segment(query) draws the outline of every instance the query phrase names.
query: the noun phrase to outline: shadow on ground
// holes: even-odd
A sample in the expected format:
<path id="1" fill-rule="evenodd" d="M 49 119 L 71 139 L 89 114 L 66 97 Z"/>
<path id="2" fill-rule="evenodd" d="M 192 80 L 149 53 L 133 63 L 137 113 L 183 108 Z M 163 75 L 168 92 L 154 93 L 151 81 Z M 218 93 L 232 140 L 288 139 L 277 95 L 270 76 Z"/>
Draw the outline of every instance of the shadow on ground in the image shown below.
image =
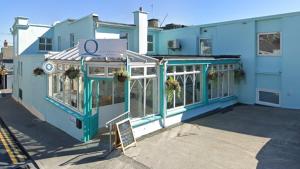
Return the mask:
<path id="1" fill-rule="evenodd" d="M 29 112 L 22 106 L 14 101 L 9 95 L 8 97 L 0 98 L 0 115 L 10 129 L 14 134 L 18 140 L 25 148 L 33 159 L 37 161 L 41 161 L 44 160 L 42 164 L 49 167 L 49 166 L 53 165 L 53 167 L 57 166 L 76 165 L 89 163 L 108 159 L 109 158 L 113 158 L 118 156 L 118 152 L 113 156 L 108 156 L 108 135 L 104 135 L 94 140 L 87 143 L 83 143 L 77 140 L 60 130 L 54 127 L 46 122 L 40 120 L 34 116 Z"/>
<path id="2" fill-rule="evenodd" d="M 217 113 L 202 119 L 196 120 L 190 120 L 186 122 L 192 124 L 227 131 L 249 135 L 260 137 L 269 138 L 270 139 L 257 154 L 256 158 L 258 161 L 257 169 L 284 169 L 282 168 L 291 169 L 300 169 L 300 110 L 294 110 L 257 106 L 253 106 L 239 105 Z"/>

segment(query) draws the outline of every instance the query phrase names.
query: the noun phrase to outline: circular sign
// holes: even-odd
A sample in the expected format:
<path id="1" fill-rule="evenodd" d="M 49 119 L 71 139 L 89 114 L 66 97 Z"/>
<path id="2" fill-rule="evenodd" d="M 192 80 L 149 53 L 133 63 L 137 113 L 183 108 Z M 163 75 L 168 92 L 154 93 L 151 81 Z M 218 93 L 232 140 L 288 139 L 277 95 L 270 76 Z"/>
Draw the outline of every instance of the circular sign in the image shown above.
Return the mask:
<path id="1" fill-rule="evenodd" d="M 43 70 L 46 72 L 44 73 L 51 74 L 55 71 L 55 64 L 53 62 L 49 61 L 45 62 L 43 65 Z"/>
<path id="2" fill-rule="evenodd" d="M 84 49 L 86 52 L 87 53 L 91 55 L 95 55 L 98 50 L 98 44 L 96 40 L 87 40 L 84 45 Z"/>

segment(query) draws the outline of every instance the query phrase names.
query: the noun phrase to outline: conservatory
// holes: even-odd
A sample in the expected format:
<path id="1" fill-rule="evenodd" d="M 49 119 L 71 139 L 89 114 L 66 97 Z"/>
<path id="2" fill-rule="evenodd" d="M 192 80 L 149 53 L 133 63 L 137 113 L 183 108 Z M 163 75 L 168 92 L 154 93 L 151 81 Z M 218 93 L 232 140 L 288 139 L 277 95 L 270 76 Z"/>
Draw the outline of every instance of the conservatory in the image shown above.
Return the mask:
<path id="1" fill-rule="evenodd" d="M 115 49 L 115 45 L 110 44 L 106 45 L 107 41 L 118 41 L 119 46 L 124 46 L 125 42 L 121 40 L 100 40 L 102 44 L 98 45 L 103 48 L 94 50 L 84 48 L 86 53 L 82 53 L 80 44 L 73 48 L 57 53 L 49 53 L 46 58 L 46 64 L 50 64 L 54 69 L 48 73 L 48 95 L 45 99 L 59 107 L 69 114 L 76 118 L 76 124 L 77 128 L 82 129 L 84 134 L 83 142 L 92 139 L 107 122 L 121 115 L 125 115 L 131 119 L 133 125 L 135 137 L 139 137 L 159 129 L 212 110 L 216 108 L 229 106 L 236 103 L 235 90 L 235 73 L 240 67 L 240 60 L 239 56 L 146 56 L 126 50 L 126 47 Z M 101 54 L 96 54 L 96 50 L 99 50 Z"/>

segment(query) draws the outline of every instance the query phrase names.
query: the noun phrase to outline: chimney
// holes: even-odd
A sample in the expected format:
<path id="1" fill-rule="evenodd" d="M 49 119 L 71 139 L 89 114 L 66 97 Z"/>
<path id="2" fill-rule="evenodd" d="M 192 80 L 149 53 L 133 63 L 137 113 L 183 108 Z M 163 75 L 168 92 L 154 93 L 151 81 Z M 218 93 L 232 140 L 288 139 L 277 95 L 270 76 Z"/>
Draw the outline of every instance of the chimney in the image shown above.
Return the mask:
<path id="1" fill-rule="evenodd" d="M 154 19 L 149 19 L 148 22 L 148 26 L 154 28 L 158 28 L 158 21 L 159 23 L 158 19 L 152 18 Z"/>
<path id="2" fill-rule="evenodd" d="M 4 42 L 4 47 L 8 47 L 8 43 L 6 39 Z"/>
<path id="3" fill-rule="evenodd" d="M 148 24 L 148 13 L 144 11 L 143 10 L 141 6 L 138 11 L 133 12 L 134 14 L 134 24 L 136 25 L 135 36 L 135 49 L 134 47 L 135 52 L 139 53 L 140 54 L 146 54 L 147 52 L 147 42 Z"/>

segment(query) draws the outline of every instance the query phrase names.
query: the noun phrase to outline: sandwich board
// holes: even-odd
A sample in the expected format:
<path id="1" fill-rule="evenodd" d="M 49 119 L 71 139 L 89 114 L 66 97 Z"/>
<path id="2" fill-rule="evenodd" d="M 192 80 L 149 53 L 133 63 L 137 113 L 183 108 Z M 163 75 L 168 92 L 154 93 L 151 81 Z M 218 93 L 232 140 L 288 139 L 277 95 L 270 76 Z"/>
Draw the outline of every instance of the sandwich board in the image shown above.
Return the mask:
<path id="1" fill-rule="evenodd" d="M 132 126 L 129 118 L 124 120 L 117 123 L 116 124 L 117 131 L 116 136 L 117 136 L 116 140 L 119 141 L 123 151 L 125 154 L 125 149 L 134 145 L 135 147 L 136 145 L 136 140 L 133 133 Z M 117 143 L 116 144 L 117 146 Z"/>

